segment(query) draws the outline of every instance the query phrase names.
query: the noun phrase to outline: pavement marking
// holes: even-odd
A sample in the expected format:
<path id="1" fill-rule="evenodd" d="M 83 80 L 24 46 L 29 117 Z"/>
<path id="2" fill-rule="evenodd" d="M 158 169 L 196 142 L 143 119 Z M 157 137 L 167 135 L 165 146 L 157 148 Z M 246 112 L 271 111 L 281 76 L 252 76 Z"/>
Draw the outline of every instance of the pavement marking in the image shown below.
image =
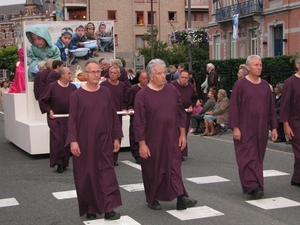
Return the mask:
<path id="1" fill-rule="evenodd" d="M 181 221 L 188 220 L 198 219 L 212 217 L 226 215 L 223 213 L 218 211 L 211 208 L 207 206 L 203 206 L 201 207 L 197 207 L 189 208 L 185 210 L 171 210 L 167 211 L 168 213 L 177 218 L 181 220 Z"/>
<path id="2" fill-rule="evenodd" d="M 108 225 L 106 224 L 113 225 L 140 225 L 140 223 L 139 223 L 130 217 L 126 215 L 124 216 L 120 216 L 122 217 L 118 220 L 109 220 L 101 219 L 86 221 L 82 222 L 86 225 Z"/>
<path id="3" fill-rule="evenodd" d="M 120 185 L 120 187 L 121 187 L 129 192 L 131 192 L 144 191 L 144 187 L 143 183 L 136 183 L 138 184 L 134 184 Z"/>
<path id="4" fill-rule="evenodd" d="M 6 207 L 19 205 L 18 201 L 14 198 L 7 198 L 5 199 L 0 199 L 0 207 Z"/>
<path id="5" fill-rule="evenodd" d="M 206 184 L 211 183 L 226 182 L 231 181 L 225 178 L 223 178 L 219 176 L 214 175 L 214 176 L 197 177 L 191 178 L 186 178 L 186 180 L 188 180 L 197 184 Z"/>
<path id="6" fill-rule="evenodd" d="M 255 200 L 245 201 L 248 203 L 258 207 L 262 208 L 266 210 L 284 208 L 291 207 L 300 206 L 300 202 L 293 201 L 289 199 L 282 197 L 276 197 L 274 198 L 270 198 Z"/>
<path id="7" fill-rule="evenodd" d="M 125 161 L 120 161 L 123 163 L 135 168 L 139 170 L 141 170 L 141 166 L 140 165 L 127 160 L 123 160 Z"/>
<path id="8" fill-rule="evenodd" d="M 264 170 L 263 173 L 263 177 L 267 177 L 280 176 L 289 175 L 291 174 L 283 172 L 276 170 Z"/>
<path id="9" fill-rule="evenodd" d="M 0 114 L 3 114 L 4 116 L 4 112 L 0 111 Z"/>
<path id="10" fill-rule="evenodd" d="M 59 200 L 66 199 L 77 198 L 77 195 L 76 190 L 72 190 L 70 191 L 56 192 L 52 193 L 53 196 Z"/>

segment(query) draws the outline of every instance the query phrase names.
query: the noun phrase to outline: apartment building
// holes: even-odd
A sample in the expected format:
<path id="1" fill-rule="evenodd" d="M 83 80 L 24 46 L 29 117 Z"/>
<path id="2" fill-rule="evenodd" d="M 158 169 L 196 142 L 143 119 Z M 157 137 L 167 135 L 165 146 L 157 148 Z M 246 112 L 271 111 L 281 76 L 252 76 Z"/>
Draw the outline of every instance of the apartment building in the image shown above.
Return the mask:
<path id="1" fill-rule="evenodd" d="M 209 21 L 208 25 L 210 36 L 210 59 L 222 59 L 246 57 L 252 54 L 257 54 L 263 57 L 270 57 L 280 55 L 291 55 L 300 52 L 300 0 L 212 0 L 209 5 Z M 233 33 L 233 16 L 238 14 L 237 38 Z"/>

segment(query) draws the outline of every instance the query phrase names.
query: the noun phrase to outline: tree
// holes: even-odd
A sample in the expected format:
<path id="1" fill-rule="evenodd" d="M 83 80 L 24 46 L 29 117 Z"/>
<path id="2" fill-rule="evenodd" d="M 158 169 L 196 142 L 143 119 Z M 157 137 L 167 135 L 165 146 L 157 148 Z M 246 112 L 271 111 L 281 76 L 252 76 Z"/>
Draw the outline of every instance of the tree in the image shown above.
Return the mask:
<path id="1" fill-rule="evenodd" d="M 8 46 L 8 47 L 0 49 L 0 68 L 2 69 L 6 69 L 14 73 L 16 68 L 16 63 L 18 60 L 18 51 L 17 46 Z"/>

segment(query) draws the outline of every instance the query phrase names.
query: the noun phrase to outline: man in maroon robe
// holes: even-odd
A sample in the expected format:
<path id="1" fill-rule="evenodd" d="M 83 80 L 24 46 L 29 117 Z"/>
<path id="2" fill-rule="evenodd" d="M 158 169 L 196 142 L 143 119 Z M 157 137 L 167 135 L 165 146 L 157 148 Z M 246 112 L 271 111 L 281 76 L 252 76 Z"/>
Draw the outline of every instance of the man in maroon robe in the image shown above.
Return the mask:
<path id="1" fill-rule="evenodd" d="M 283 91 L 281 96 L 280 117 L 280 121 L 283 122 L 284 130 L 286 136 L 291 142 L 294 154 L 294 172 L 291 181 L 291 185 L 300 186 L 300 119 L 299 121 L 300 113 L 300 107 L 299 103 L 300 93 L 300 54 L 298 54 L 295 60 L 295 64 L 297 69 L 297 73 L 286 80 L 283 87 Z"/>
<path id="2" fill-rule="evenodd" d="M 146 69 L 150 83 L 136 94 L 134 109 L 135 115 L 134 121 L 135 135 L 135 139 L 139 144 L 139 151 L 141 159 L 142 174 L 147 203 L 149 208 L 156 210 L 163 209 L 158 201 L 171 201 L 177 197 L 177 210 L 182 210 L 196 205 L 197 201 L 189 199 L 182 180 L 181 167 L 181 151 L 186 145 L 186 135 L 185 131 L 186 119 L 186 115 L 182 103 L 180 95 L 174 86 L 166 83 L 166 65 L 161 59 L 155 59 L 150 61 Z"/>
<path id="3" fill-rule="evenodd" d="M 262 198 L 264 194 L 263 171 L 263 162 L 266 150 L 267 140 L 268 142 L 269 129 L 273 130 L 271 138 L 273 141 L 277 139 L 277 118 L 272 94 L 268 83 L 259 77 L 262 71 L 262 64 L 260 56 L 256 55 L 252 55 L 247 58 L 246 63 L 249 75 L 244 78 L 237 81 L 234 85 L 230 101 L 229 121 L 227 125 L 233 129 L 233 137 L 237 163 L 239 170 L 239 174 L 243 192 L 250 194 L 256 199 Z"/>
<path id="4" fill-rule="evenodd" d="M 63 61 L 59 60 L 54 60 L 53 63 L 52 68 L 53 68 L 52 70 L 47 77 L 47 83 L 46 81 L 47 85 L 48 85 L 53 82 L 58 80 L 58 70 L 64 66 Z"/>
<path id="5" fill-rule="evenodd" d="M 140 83 L 133 85 L 129 91 L 128 103 L 127 107 L 128 113 L 130 116 L 129 136 L 130 146 L 131 151 L 132 155 L 135 159 L 137 164 L 140 164 L 141 162 L 140 156 L 139 153 L 139 146 L 138 142 L 135 141 L 134 134 L 134 107 L 135 97 L 138 91 L 139 91 L 143 88 L 148 84 L 148 79 L 146 71 L 141 71 L 139 76 L 138 77 L 139 82 Z"/>
<path id="6" fill-rule="evenodd" d="M 100 60 L 101 62 L 100 61 L 101 71 L 102 69 L 101 73 L 101 77 L 103 77 L 107 79 L 109 78 L 109 69 L 111 65 L 111 62 L 107 59 L 102 59 Z"/>
<path id="7" fill-rule="evenodd" d="M 127 115 L 127 112 L 126 107 L 127 109 L 128 94 L 126 85 L 122 82 L 121 83 L 118 79 L 120 75 L 120 71 L 118 67 L 116 66 L 111 66 L 109 69 L 109 79 L 105 81 L 101 82 L 101 86 L 104 86 L 108 88 L 111 92 L 112 97 L 117 111 L 125 111 Z M 118 163 L 117 161 L 119 152 L 115 152 L 114 155 L 114 165 L 118 167 Z M 122 115 L 119 115 L 119 119 L 122 126 Z"/>
<path id="8" fill-rule="evenodd" d="M 65 144 L 68 131 L 68 117 L 55 117 L 55 115 L 60 114 L 69 114 L 70 99 L 71 93 L 76 90 L 76 86 L 70 82 L 72 75 L 69 68 L 63 66 L 58 72 L 59 80 L 48 85 L 48 86 L 44 92 L 40 97 L 39 102 L 40 108 L 42 113 L 47 113 L 47 119 L 48 125 L 50 129 L 50 167 L 52 168 L 57 164 L 57 172 L 61 173 L 66 170 L 69 164 L 70 152 L 68 148 L 65 148 Z"/>
<path id="9" fill-rule="evenodd" d="M 73 168 L 76 190 L 78 199 L 80 216 L 87 214 L 87 218 L 92 219 L 96 218 L 96 214 L 100 214 L 105 213 L 104 218 L 110 220 L 120 219 L 120 214 L 112 210 L 122 204 L 119 188 L 113 164 L 113 152 L 119 151 L 120 145 L 119 139 L 123 136 L 121 127 L 110 91 L 105 87 L 99 85 L 100 77 L 100 69 L 99 64 L 95 61 L 88 61 L 84 67 L 87 83 L 72 93 L 70 101 L 69 119 L 68 126 L 69 131 L 66 143 L 70 145 L 70 149 L 73 155 Z"/>
<path id="10" fill-rule="evenodd" d="M 40 97 L 44 91 L 47 84 L 47 77 L 52 70 L 52 67 L 53 59 L 50 59 L 46 60 L 46 69 L 40 72 L 38 72 L 34 80 L 34 95 L 36 100 L 38 101 Z"/>
<path id="11" fill-rule="evenodd" d="M 178 79 L 171 82 L 171 84 L 175 86 L 181 96 L 183 107 L 185 108 L 186 112 L 186 126 L 185 124 L 186 135 L 187 135 L 190 125 L 190 119 L 193 108 L 196 105 L 197 97 L 196 93 L 193 86 L 189 81 L 189 75 L 188 71 L 184 70 L 182 70 L 179 75 Z M 184 161 L 184 157 L 188 155 L 188 151 L 187 144 L 186 146 L 182 152 L 182 161 Z"/>

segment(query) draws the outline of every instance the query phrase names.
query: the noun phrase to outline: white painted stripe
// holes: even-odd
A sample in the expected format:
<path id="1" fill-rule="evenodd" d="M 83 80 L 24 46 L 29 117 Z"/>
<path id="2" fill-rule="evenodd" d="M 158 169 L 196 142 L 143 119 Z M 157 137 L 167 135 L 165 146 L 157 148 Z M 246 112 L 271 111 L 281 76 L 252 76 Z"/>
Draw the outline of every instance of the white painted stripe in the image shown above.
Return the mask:
<path id="1" fill-rule="evenodd" d="M 275 170 L 264 170 L 263 173 L 263 177 L 267 177 L 280 176 L 289 175 L 289 173 L 287 173 Z"/>
<path id="2" fill-rule="evenodd" d="M 4 112 L 0 111 L 0 114 L 3 114 L 4 116 Z"/>
<path id="3" fill-rule="evenodd" d="M 225 178 L 223 178 L 219 176 L 214 175 L 214 176 L 197 177 L 191 178 L 186 178 L 186 180 L 188 180 L 197 184 L 206 184 L 211 183 L 226 182 L 231 181 Z"/>
<path id="4" fill-rule="evenodd" d="M 131 192 L 144 191 L 144 187 L 143 183 L 136 183 L 138 184 L 134 184 L 120 185 L 120 187 L 121 187 L 129 192 Z"/>
<path id="5" fill-rule="evenodd" d="M 269 198 L 256 200 L 252 200 L 246 201 L 248 203 L 258 207 L 262 208 L 266 210 L 283 208 L 290 207 L 300 206 L 300 203 L 283 197 L 277 197 L 273 198 Z"/>
<path id="6" fill-rule="evenodd" d="M 0 207 L 7 207 L 12 206 L 19 205 L 18 201 L 14 198 L 8 198 L 4 199 L 0 199 Z"/>
<path id="7" fill-rule="evenodd" d="M 167 211 L 168 213 L 177 218 L 183 221 L 186 220 L 200 219 L 203 218 L 219 216 L 226 215 L 223 213 L 218 211 L 211 208 L 207 206 L 201 206 L 203 207 L 199 207 L 189 208 L 185 210 L 171 210 Z M 199 223 L 194 223 L 197 224 L 201 224 Z"/>
<path id="8" fill-rule="evenodd" d="M 130 217 L 126 215 L 124 216 L 120 216 L 122 217 L 118 220 L 109 220 L 101 219 L 85 221 L 83 223 L 86 225 L 108 225 L 106 224 L 113 225 L 140 225 L 140 223 L 139 223 Z"/>
<path id="9" fill-rule="evenodd" d="M 141 166 L 140 165 L 127 160 L 123 161 L 120 161 L 123 163 L 130 166 L 135 168 L 139 170 L 141 170 Z"/>
<path id="10" fill-rule="evenodd" d="M 70 191 L 56 192 L 52 193 L 54 197 L 60 200 L 65 199 L 77 198 L 76 190 L 72 190 Z"/>

